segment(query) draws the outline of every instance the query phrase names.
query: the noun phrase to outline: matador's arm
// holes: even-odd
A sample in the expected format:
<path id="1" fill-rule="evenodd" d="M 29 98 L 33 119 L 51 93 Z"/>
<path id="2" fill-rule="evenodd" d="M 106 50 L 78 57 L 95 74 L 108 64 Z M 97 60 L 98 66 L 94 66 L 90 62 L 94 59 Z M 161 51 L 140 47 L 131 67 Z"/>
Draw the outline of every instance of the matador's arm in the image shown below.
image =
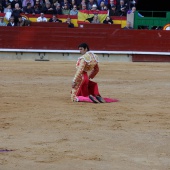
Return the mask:
<path id="1" fill-rule="evenodd" d="M 86 63 L 84 59 L 82 58 L 80 61 L 79 65 L 75 74 L 74 79 L 73 77 L 73 82 L 76 83 L 77 81 L 81 80 L 82 74 L 84 70 Z"/>
<path id="2" fill-rule="evenodd" d="M 94 68 L 89 75 L 89 79 L 93 79 L 97 74 L 99 71 L 99 67 L 97 63 Z"/>

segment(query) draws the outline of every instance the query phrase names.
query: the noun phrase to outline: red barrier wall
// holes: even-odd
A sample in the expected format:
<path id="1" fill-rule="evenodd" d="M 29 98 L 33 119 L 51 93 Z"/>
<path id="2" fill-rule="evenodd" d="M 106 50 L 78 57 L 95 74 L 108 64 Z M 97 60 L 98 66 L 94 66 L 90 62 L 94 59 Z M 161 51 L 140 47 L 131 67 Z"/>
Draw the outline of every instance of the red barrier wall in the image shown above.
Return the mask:
<path id="1" fill-rule="evenodd" d="M 0 27 L 0 48 L 6 48 L 29 49 L 44 49 L 67 50 L 77 50 L 78 43 L 86 42 L 89 44 L 92 50 L 109 51 L 143 51 L 164 52 L 170 52 L 170 31 L 156 30 L 132 30 L 112 29 L 96 27 L 97 28 L 80 28 L 56 27 L 58 28 L 50 27 L 35 27 Z"/>

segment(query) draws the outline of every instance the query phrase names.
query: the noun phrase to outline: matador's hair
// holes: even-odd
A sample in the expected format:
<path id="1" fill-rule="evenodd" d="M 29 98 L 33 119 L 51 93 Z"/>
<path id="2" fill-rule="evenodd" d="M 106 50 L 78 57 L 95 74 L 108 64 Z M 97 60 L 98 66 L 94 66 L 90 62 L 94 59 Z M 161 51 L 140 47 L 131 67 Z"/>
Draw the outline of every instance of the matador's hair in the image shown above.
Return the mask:
<path id="1" fill-rule="evenodd" d="M 85 43 L 83 43 L 79 45 L 78 48 L 82 47 L 82 48 L 86 49 L 87 47 L 87 51 L 90 51 L 89 46 Z"/>

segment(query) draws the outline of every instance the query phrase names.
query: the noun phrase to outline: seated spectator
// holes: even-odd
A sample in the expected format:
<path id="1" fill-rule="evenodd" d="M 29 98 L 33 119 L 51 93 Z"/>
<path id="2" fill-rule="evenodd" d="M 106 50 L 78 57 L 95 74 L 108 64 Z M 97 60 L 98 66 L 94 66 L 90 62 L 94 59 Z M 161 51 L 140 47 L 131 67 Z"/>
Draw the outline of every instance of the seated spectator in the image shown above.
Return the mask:
<path id="1" fill-rule="evenodd" d="M 2 17 L 0 17 L 0 26 L 6 26 L 8 25 L 4 22 L 4 18 Z"/>
<path id="2" fill-rule="evenodd" d="M 18 20 L 17 26 L 21 26 L 19 27 L 26 26 L 30 26 L 30 23 L 32 23 L 28 20 L 22 18 L 22 16 L 20 16 L 19 15 Z"/>
<path id="3" fill-rule="evenodd" d="M 102 3 L 103 4 L 107 6 L 108 4 L 108 0 L 98 0 L 98 6 L 100 6 L 101 5 L 101 1 Z"/>
<path id="4" fill-rule="evenodd" d="M 18 3 L 20 8 L 22 9 L 22 4 L 21 0 L 13 0 L 11 3 L 11 8 L 14 9 L 15 8 L 15 4 Z"/>
<path id="5" fill-rule="evenodd" d="M 91 22 L 91 23 L 96 24 L 100 23 L 99 18 L 98 20 L 98 16 L 99 15 L 95 14 L 92 21 Z"/>
<path id="6" fill-rule="evenodd" d="M 135 13 L 136 9 L 136 7 L 131 7 L 133 8 L 126 13 L 128 14 Z M 141 15 L 138 11 L 138 15 L 139 17 L 143 17 L 145 16 Z"/>
<path id="7" fill-rule="evenodd" d="M 65 15 L 69 15 L 70 13 L 70 9 L 69 9 L 67 4 L 65 4 L 63 9 L 62 10 L 62 14 Z"/>
<path id="8" fill-rule="evenodd" d="M 132 29 L 133 29 L 131 26 L 131 22 L 127 21 L 127 24 L 123 29 L 127 30 Z"/>
<path id="9" fill-rule="evenodd" d="M 54 10 L 54 14 L 58 15 L 62 15 L 62 11 L 61 6 L 58 2 L 56 5 L 56 8 Z"/>
<path id="10" fill-rule="evenodd" d="M 62 0 L 60 4 L 61 4 L 61 8 L 63 9 L 65 5 L 66 4 L 69 10 L 71 5 L 70 2 L 71 1 L 66 0 Z"/>
<path id="11" fill-rule="evenodd" d="M 14 17 L 11 16 L 7 25 L 8 26 L 17 26 L 17 25 L 14 21 Z"/>
<path id="12" fill-rule="evenodd" d="M 46 2 L 45 5 L 45 7 L 43 7 L 42 12 L 45 14 L 53 14 L 54 12 L 53 13 L 53 8 L 51 7 L 51 3 L 50 2 Z"/>
<path id="13" fill-rule="evenodd" d="M 70 10 L 70 15 L 78 15 L 78 12 L 77 7 L 78 6 L 74 5 L 72 10 Z"/>
<path id="14" fill-rule="evenodd" d="M 40 14 L 42 10 L 42 5 L 40 4 L 40 0 L 36 0 L 35 3 L 34 8 L 35 14 Z"/>
<path id="15" fill-rule="evenodd" d="M 4 11 L 3 5 L 0 3 L 0 13 L 3 13 Z"/>
<path id="16" fill-rule="evenodd" d="M 37 22 L 47 22 L 47 19 L 44 15 L 44 13 L 40 13 L 40 17 L 37 18 Z"/>
<path id="17" fill-rule="evenodd" d="M 34 5 L 34 0 L 23 0 L 22 2 L 22 6 L 23 8 L 27 6 L 27 3 L 31 3 L 31 7 L 35 6 Z"/>
<path id="18" fill-rule="evenodd" d="M 49 22 L 58 22 L 62 23 L 62 20 L 60 20 L 56 17 L 55 13 L 52 17 L 52 18 L 49 19 Z"/>
<path id="19" fill-rule="evenodd" d="M 108 15 L 105 20 L 102 22 L 105 24 L 113 24 L 113 21 L 112 20 Z"/>
<path id="20" fill-rule="evenodd" d="M 26 14 L 31 14 L 35 15 L 35 12 L 33 7 L 31 7 L 31 3 L 28 3 L 26 7 L 23 8 L 23 12 Z"/>
<path id="21" fill-rule="evenodd" d="M 10 18 L 12 14 L 11 4 L 9 4 L 11 3 L 7 4 L 5 10 L 4 8 L 5 17 L 4 18 L 9 21 Z"/>
<path id="22" fill-rule="evenodd" d="M 75 0 L 71 0 L 70 9 L 73 9 L 75 5 L 77 7 L 76 1 Z"/>
<path id="23" fill-rule="evenodd" d="M 127 12 L 127 7 L 124 2 L 124 0 L 120 0 L 120 5 L 117 6 L 117 10 L 118 16 L 126 16 Z"/>
<path id="24" fill-rule="evenodd" d="M 18 20 L 18 16 L 19 17 L 22 12 L 23 14 L 23 12 L 19 6 L 19 4 L 17 2 L 15 5 L 14 11 L 13 9 L 12 16 L 14 17 L 14 21 L 17 25 Z"/>
<path id="25" fill-rule="evenodd" d="M 92 6 L 91 10 L 94 11 L 98 11 L 98 8 L 96 4 L 92 5 Z"/>
<path id="26" fill-rule="evenodd" d="M 74 24 L 72 23 L 70 18 L 67 18 L 66 23 L 67 23 L 69 28 L 74 28 Z"/>
<path id="27" fill-rule="evenodd" d="M 97 6 L 96 9 L 97 10 L 98 5 L 96 1 L 94 0 L 89 0 L 89 2 L 87 4 L 87 10 L 91 10 L 93 5 L 96 5 L 93 7 Z"/>
<path id="28" fill-rule="evenodd" d="M 79 10 L 87 10 L 87 7 L 85 3 L 79 5 Z"/>
<path id="29" fill-rule="evenodd" d="M 111 9 L 109 11 L 109 16 L 118 16 L 117 9 L 116 11 L 116 6 L 115 5 L 111 6 Z"/>

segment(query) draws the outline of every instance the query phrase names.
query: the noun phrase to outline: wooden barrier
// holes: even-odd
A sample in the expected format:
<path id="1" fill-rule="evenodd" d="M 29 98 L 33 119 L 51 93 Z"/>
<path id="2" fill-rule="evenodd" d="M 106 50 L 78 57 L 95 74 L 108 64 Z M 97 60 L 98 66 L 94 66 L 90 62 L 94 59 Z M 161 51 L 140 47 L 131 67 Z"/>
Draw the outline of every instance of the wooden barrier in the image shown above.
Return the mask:
<path id="1" fill-rule="evenodd" d="M 52 27 L 36 27 L 28 27 L 0 27 L 0 48 L 25 49 L 38 49 L 71 50 L 77 50 L 77 47 L 80 43 L 85 42 L 89 44 L 92 50 L 107 51 L 141 51 L 164 52 L 170 52 L 170 43 L 169 39 L 170 35 L 170 31 L 158 30 L 131 30 L 113 29 L 112 31 L 108 31 L 108 29 L 102 29 L 80 28 L 69 28 L 59 27 L 55 29 Z"/>
<path id="2" fill-rule="evenodd" d="M 53 22 L 31 22 L 30 26 L 39 27 L 66 27 L 64 28 L 68 27 L 68 24 L 67 23 L 63 23 L 57 22 L 59 23 Z"/>

